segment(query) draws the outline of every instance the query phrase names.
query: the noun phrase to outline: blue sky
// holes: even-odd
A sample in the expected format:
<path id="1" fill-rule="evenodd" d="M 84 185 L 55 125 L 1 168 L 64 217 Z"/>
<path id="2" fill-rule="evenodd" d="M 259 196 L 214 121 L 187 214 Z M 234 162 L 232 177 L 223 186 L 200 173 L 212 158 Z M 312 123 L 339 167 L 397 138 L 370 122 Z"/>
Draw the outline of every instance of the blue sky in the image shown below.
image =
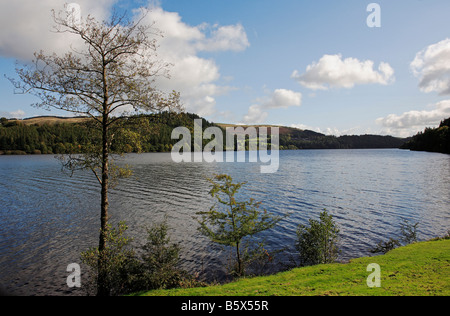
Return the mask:
<path id="1" fill-rule="evenodd" d="M 291 1 L 283 0 L 192 0 L 132 1 L 102 0 L 98 1 L 78 0 L 83 15 L 89 13 L 105 19 L 114 7 L 131 12 L 140 6 L 152 8 L 148 23 L 154 20 L 166 36 L 161 42 L 160 54 L 174 64 L 171 81 L 159 82 L 162 88 L 179 90 L 188 111 L 197 113 L 215 122 L 258 124 L 276 124 L 310 129 L 333 135 L 370 133 L 409 136 L 450 116 L 450 2 L 446 0 L 407 0 L 385 1 L 341 0 Z M 14 76 L 15 59 L 27 60 L 34 50 L 61 50 L 61 41 L 46 33 L 49 28 L 49 8 L 62 9 L 65 1 L 59 0 L 47 0 L 40 2 L 29 0 L 3 1 L 0 5 L 0 25 L 3 31 L 0 37 L 0 116 L 28 117 L 38 115 L 68 115 L 55 111 L 49 112 L 29 106 L 36 101 L 32 96 L 14 94 L 12 85 L 3 75 Z M 380 5 L 381 28 L 369 28 L 367 6 L 372 2 Z"/>

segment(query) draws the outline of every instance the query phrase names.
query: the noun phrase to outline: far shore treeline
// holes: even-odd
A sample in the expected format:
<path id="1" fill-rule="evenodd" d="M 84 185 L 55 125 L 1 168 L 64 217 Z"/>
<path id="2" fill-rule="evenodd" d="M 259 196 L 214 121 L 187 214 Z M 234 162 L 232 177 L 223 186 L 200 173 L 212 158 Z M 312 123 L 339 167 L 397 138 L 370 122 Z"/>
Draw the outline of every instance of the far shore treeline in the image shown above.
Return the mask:
<path id="1" fill-rule="evenodd" d="M 60 118 L 48 116 L 19 120 L 0 118 L 0 154 L 61 154 L 86 152 L 95 137 L 100 137 L 92 126 L 93 122 L 88 118 Z M 157 114 L 131 116 L 121 121 L 120 128 L 116 129 L 112 148 L 117 143 L 125 147 L 120 149 L 127 153 L 136 152 L 170 152 L 172 148 L 179 140 L 172 140 L 171 135 L 174 128 L 182 126 L 186 127 L 193 132 L 195 119 L 201 119 L 197 114 L 164 112 Z M 412 139 L 398 138 L 390 136 L 367 135 L 334 137 L 307 130 L 285 127 L 280 127 L 280 150 L 315 149 L 355 149 L 378 148 L 400 148 L 416 150 L 420 150 L 418 143 L 424 141 L 431 129 L 425 131 Z M 450 119 L 443 122 L 438 132 L 432 134 L 447 133 L 443 136 L 437 136 L 438 140 L 442 140 L 447 145 L 434 145 L 434 148 L 448 148 L 449 133 L 448 128 Z M 203 129 L 214 126 L 224 129 L 230 125 L 212 123 L 203 119 Z M 205 145 L 209 142 L 205 140 Z"/>
<path id="2" fill-rule="evenodd" d="M 437 152 L 441 153 L 450 154 L 450 118 L 442 121 L 438 128 L 426 128 L 424 132 L 419 133 L 407 142 L 400 148 L 404 149 L 409 149 L 415 151 L 420 151 Z"/>

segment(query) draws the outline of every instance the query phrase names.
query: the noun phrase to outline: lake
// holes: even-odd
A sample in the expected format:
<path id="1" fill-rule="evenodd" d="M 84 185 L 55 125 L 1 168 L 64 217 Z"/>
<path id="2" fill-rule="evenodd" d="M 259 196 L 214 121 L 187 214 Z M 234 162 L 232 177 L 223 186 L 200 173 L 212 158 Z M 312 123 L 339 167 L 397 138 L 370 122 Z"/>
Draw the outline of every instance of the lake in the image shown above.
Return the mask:
<path id="1" fill-rule="evenodd" d="M 294 247 L 297 225 L 308 223 L 308 218 L 316 218 L 324 208 L 333 216 L 341 231 L 341 260 L 370 255 L 369 250 L 380 241 L 399 236 L 401 222 L 406 219 L 413 223 L 419 222 L 418 237 L 422 240 L 444 235 L 450 227 L 450 155 L 396 150 L 371 150 L 309 150 L 280 152 L 280 170 L 274 174 L 261 174 L 259 163 L 174 163 L 167 153 L 130 154 L 119 162 L 129 164 L 134 172 L 134 176 L 122 180 L 115 189 L 110 191 L 110 207 L 111 223 L 126 221 L 135 246 L 144 245 L 146 236 L 146 227 L 165 218 L 171 228 L 172 241 L 181 243 L 182 248 L 183 266 L 190 271 L 209 273 L 218 278 L 223 274 L 223 263 L 228 253 L 214 246 L 197 232 L 196 212 L 208 210 L 215 202 L 209 195 L 210 184 L 206 179 L 216 174 L 228 173 L 235 182 L 248 182 L 240 194 L 240 198 L 252 198 L 263 203 L 262 207 L 275 214 L 288 216 L 273 229 L 258 237 L 264 239 L 269 250 L 285 248 L 280 260 L 290 261 L 295 255 Z M 91 172 L 78 172 L 71 177 L 62 172 L 60 162 L 52 156 L 0 156 L 0 286 L 4 292 L 20 295 L 83 295 L 83 290 L 67 288 L 67 265 L 80 262 L 80 253 L 98 244 L 100 201 L 99 184 Z"/>

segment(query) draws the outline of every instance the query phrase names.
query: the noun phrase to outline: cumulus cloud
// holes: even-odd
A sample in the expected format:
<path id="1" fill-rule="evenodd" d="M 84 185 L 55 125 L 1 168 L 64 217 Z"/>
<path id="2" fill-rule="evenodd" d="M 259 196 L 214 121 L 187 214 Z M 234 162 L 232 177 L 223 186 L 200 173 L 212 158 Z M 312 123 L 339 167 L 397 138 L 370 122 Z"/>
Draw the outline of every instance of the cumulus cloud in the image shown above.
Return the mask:
<path id="1" fill-rule="evenodd" d="M 69 45 L 77 42 L 77 38 L 69 34 L 62 35 L 52 32 L 54 24 L 51 11 L 53 9 L 56 11 L 64 10 L 65 1 L 59 0 L 42 0 L 38 1 L 20 0 L 12 1 L 0 1 L 0 27 L 3 31 L 0 34 L 0 57 L 6 57 L 20 59 L 26 61 L 32 59 L 33 53 L 42 49 L 49 53 L 57 53 L 66 52 Z M 97 1 L 83 0 L 75 1 L 80 5 L 82 15 L 90 14 L 101 20 L 106 19 L 112 6 L 117 0 L 101 0 Z"/>
<path id="2" fill-rule="evenodd" d="M 9 112 L 0 112 L 0 117 L 4 117 L 9 119 L 13 118 L 20 119 L 24 118 L 26 114 L 24 111 L 19 109 L 20 110 Z"/>
<path id="3" fill-rule="evenodd" d="M 160 56 L 166 61 L 173 64 L 170 70 L 170 79 L 160 78 L 157 82 L 159 88 L 167 91 L 176 90 L 181 93 L 182 100 L 187 110 L 202 116 L 208 116 L 215 113 L 216 97 L 231 91 L 235 87 L 218 85 L 217 81 L 221 78 L 219 68 L 213 59 L 209 59 L 197 56 L 200 52 L 223 51 L 241 51 L 246 49 L 249 45 L 246 33 L 241 24 L 221 26 L 215 25 L 211 26 L 205 23 L 197 26 L 192 26 L 183 22 L 181 16 L 176 12 L 168 12 L 157 6 L 151 8 L 146 18 L 148 23 L 154 23 L 155 27 L 163 32 L 163 37 L 159 42 L 160 46 L 158 51 Z"/>
<path id="4" fill-rule="evenodd" d="M 202 51 L 235 51 L 237 52 L 245 50 L 246 48 L 250 46 L 244 27 L 240 24 L 223 26 L 220 27 L 216 24 L 211 27 L 207 24 L 202 28 L 207 29 L 211 28 L 211 36 L 208 38 L 204 37 L 197 43 L 196 48 Z"/>
<path id="5" fill-rule="evenodd" d="M 262 106 L 265 108 L 287 108 L 293 106 L 301 106 L 302 98 L 302 94 L 291 90 L 282 89 L 278 89 L 273 92 L 271 96 L 265 100 L 263 102 Z"/>
<path id="6" fill-rule="evenodd" d="M 264 112 L 261 107 L 260 105 L 253 105 L 249 107 L 248 114 L 244 116 L 244 120 L 243 120 L 245 124 L 263 124 L 268 116 L 268 112 Z"/>
<path id="7" fill-rule="evenodd" d="M 374 69 L 374 62 L 369 60 L 361 61 L 355 58 L 350 58 L 342 59 L 342 55 L 324 55 L 319 61 L 307 66 L 306 72 L 301 74 L 295 69 L 291 77 L 300 83 L 304 87 L 314 90 L 327 90 L 330 88 L 352 88 L 356 85 L 369 84 L 379 84 L 386 85 L 394 81 L 394 70 L 388 63 L 382 62 L 379 64 L 378 71 Z"/>
<path id="8" fill-rule="evenodd" d="M 169 92 L 173 90 L 179 91 L 186 110 L 204 116 L 212 115 L 215 111 L 216 100 L 217 96 L 229 92 L 233 87 L 219 85 L 220 73 L 219 68 L 214 60 L 199 56 L 199 52 L 238 51 L 244 50 L 250 45 L 244 27 L 240 24 L 219 26 L 203 23 L 197 26 L 192 26 L 183 22 L 181 16 L 175 12 L 167 12 L 152 1 L 148 1 L 148 7 L 150 11 L 143 22 L 151 25 L 163 32 L 164 37 L 159 38 L 158 58 L 172 64 L 170 71 L 170 79 L 159 77 L 156 83 L 161 90 Z M 0 57 L 10 57 L 26 61 L 32 59 L 34 52 L 42 49 L 47 53 L 65 53 L 71 45 L 77 47 L 81 42 L 74 35 L 68 34 L 63 35 L 51 32 L 55 23 L 51 17 L 51 10 L 64 10 L 65 1 L 59 0 L 43 0 L 39 1 L 19 0 L 0 2 L 0 27 L 8 32 L 0 32 Z M 107 20 L 117 0 L 75 0 L 80 5 L 83 18 L 89 14 L 100 20 Z M 134 18 L 139 18 L 143 10 L 134 10 Z"/>
<path id="9" fill-rule="evenodd" d="M 450 95 L 450 38 L 429 46 L 417 54 L 411 65 L 411 69 L 416 76 L 420 78 L 419 86 L 422 91 L 427 93 L 432 92 L 436 92 L 442 95 Z"/>
<path id="10" fill-rule="evenodd" d="M 273 109 L 286 109 L 290 107 L 297 106 L 297 107 L 301 106 L 302 94 L 291 90 L 281 89 L 277 89 L 270 94 L 270 96 L 256 100 L 260 103 L 259 104 L 255 104 L 250 107 L 247 115 L 244 116 L 244 124 L 259 124 L 263 123 L 269 114 L 266 110 Z"/>
<path id="11" fill-rule="evenodd" d="M 377 118 L 376 123 L 384 127 L 387 133 L 403 136 L 409 136 L 428 127 L 438 126 L 442 120 L 450 116 L 450 100 L 443 100 L 432 106 L 435 108 L 431 110 L 413 111 L 406 112 L 400 115 L 392 114 L 382 118 Z"/>

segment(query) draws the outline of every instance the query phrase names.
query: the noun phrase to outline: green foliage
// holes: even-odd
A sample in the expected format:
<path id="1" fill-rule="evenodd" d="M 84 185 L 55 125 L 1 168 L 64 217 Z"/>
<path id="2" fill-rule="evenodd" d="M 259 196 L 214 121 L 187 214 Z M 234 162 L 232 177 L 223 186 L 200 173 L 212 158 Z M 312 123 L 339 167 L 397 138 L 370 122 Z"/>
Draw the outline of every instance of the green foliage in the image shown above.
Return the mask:
<path id="1" fill-rule="evenodd" d="M 402 245 L 400 243 L 397 239 L 390 238 L 389 240 L 384 242 L 382 241 L 379 242 L 374 248 L 370 249 L 370 252 L 374 254 L 380 253 L 385 254 L 390 251 Z"/>
<path id="2" fill-rule="evenodd" d="M 40 150 L 42 154 L 61 154 L 95 152 L 96 148 L 91 147 L 93 143 L 100 143 L 101 136 L 99 130 L 93 120 L 88 120 L 84 123 L 65 123 L 36 125 L 27 125 L 19 121 L 9 121 L 5 118 L 0 125 L 0 151 L 20 150 L 30 154 L 35 150 Z M 122 119 L 117 122 L 113 132 L 114 136 L 111 146 L 111 151 L 116 153 L 145 152 L 170 152 L 178 140 L 171 140 L 171 134 L 174 128 L 183 126 L 190 130 L 193 138 L 194 132 L 194 120 L 201 118 L 195 114 L 185 113 L 162 112 L 157 114 L 143 115 L 137 115 Z M 371 135 L 334 137 L 321 134 L 312 131 L 282 128 L 279 139 L 281 150 L 310 149 L 343 149 L 366 148 L 399 148 L 406 140 L 387 136 L 379 136 Z M 202 125 L 203 129 L 218 126 L 203 119 Z M 244 145 L 246 150 L 250 150 L 249 139 L 247 138 Z M 267 137 L 268 148 L 271 148 L 271 138 Z M 203 140 L 204 147 L 211 140 Z"/>
<path id="3" fill-rule="evenodd" d="M 35 150 L 39 150 L 42 154 L 74 154 L 102 152 L 98 147 L 101 142 L 101 134 L 97 124 L 94 120 L 87 120 L 83 123 L 64 123 L 35 125 L 29 125 L 15 121 L 9 121 L 5 119 L 0 126 L 0 151 L 7 151 L 11 154 L 15 151 L 19 150 L 31 155 Z M 172 148 L 178 141 L 170 139 L 174 128 L 182 126 L 189 128 L 193 138 L 194 132 L 194 120 L 201 118 L 195 114 L 183 113 L 162 112 L 157 114 L 131 116 L 120 120 L 111 132 L 114 136 L 111 145 L 111 152 L 120 154 L 134 152 L 170 152 Z M 203 119 L 203 130 L 215 125 Z"/>
<path id="4" fill-rule="evenodd" d="M 340 149 L 364 149 L 387 148 L 398 148 L 405 143 L 406 139 L 389 136 L 371 135 L 363 135 L 357 136 L 354 135 L 350 136 L 341 136 L 337 138 L 340 144 Z"/>
<path id="5" fill-rule="evenodd" d="M 409 149 L 415 151 L 419 151 L 438 152 L 443 153 L 450 154 L 450 117 L 442 122 L 438 128 L 426 128 L 424 132 L 419 133 L 415 136 L 412 139 L 402 146 L 402 149 Z"/>
<path id="6" fill-rule="evenodd" d="M 299 225 L 297 232 L 297 239 L 296 248 L 300 256 L 300 265 L 303 266 L 320 264 L 333 263 L 338 259 L 339 253 L 338 241 L 339 239 L 339 230 L 331 215 L 325 210 L 320 214 L 320 220 L 309 219 L 309 227 L 304 225 Z"/>
<path id="7" fill-rule="evenodd" d="M 21 150 L 31 155 L 35 150 L 39 150 L 43 154 L 65 154 L 72 151 L 77 152 L 81 152 L 83 146 L 87 145 L 93 135 L 85 124 L 72 124 L 66 123 L 50 125 L 49 124 L 39 125 L 27 125 L 15 122 L 11 122 L 0 127 L 0 150 L 7 151 Z"/>
<path id="8" fill-rule="evenodd" d="M 210 210 L 206 212 L 199 212 L 196 214 L 201 216 L 199 231 L 205 236 L 215 243 L 225 246 L 231 247 L 235 249 L 235 264 L 232 265 L 232 274 L 239 276 L 245 275 L 246 271 L 246 267 L 258 257 L 261 258 L 261 252 L 265 252 L 264 247 L 259 246 L 260 251 L 254 251 L 249 243 L 243 244 L 244 239 L 274 227 L 281 219 L 281 217 L 272 215 L 265 210 L 259 210 L 260 204 L 252 199 L 248 201 L 237 201 L 235 196 L 245 183 L 233 183 L 231 177 L 227 175 L 216 175 L 213 179 L 209 179 L 212 185 L 210 195 L 218 201 L 219 205 L 212 206 Z"/>
<path id="9" fill-rule="evenodd" d="M 4 126 L 8 123 L 8 119 L 4 117 L 1 117 L 0 120 L 0 126 Z"/>
<path id="10" fill-rule="evenodd" d="M 400 226 L 400 233 L 401 235 L 400 239 L 390 238 L 387 242 L 380 241 L 374 248 L 370 249 L 370 252 L 375 254 L 380 253 L 385 254 L 390 251 L 398 247 L 407 245 L 418 242 L 417 230 L 419 223 L 412 224 L 408 220 L 404 219 Z"/>
<path id="11" fill-rule="evenodd" d="M 99 270 L 105 273 L 104 281 L 104 285 L 107 290 L 109 295 L 114 296 L 126 293 L 130 293 L 137 290 L 134 284 L 140 271 L 139 263 L 133 250 L 129 249 L 130 239 L 124 236 L 124 234 L 128 228 L 124 222 L 120 222 L 115 229 L 111 225 L 107 225 L 106 238 L 106 248 L 100 253 L 98 248 L 92 248 L 81 254 L 81 261 L 90 268 L 88 280 L 83 286 L 88 294 L 93 294 L 97 293 L 98 277 Z M 103 269 L 98 269 L 100 265 Z"/>
<path id="12" fill-rule="evenodd" d="M 186 286 L 195 280 L 179 267 L 180 252 L 181 248 L 178 244 L 172 244 L 168 234 L 168 226 L 165 221 L 154 225 L 147 230 L 148 235 L 147 239 L 147 243 L 143 248 L 144 252 L 142 256 L 142 269 L 141 280 L 143 289 L 167 289 Z"/>
<path id="13" fill-rule="evenodd" d="M 450 127 L 450 118 L 446 119 L 442 121 L 441 120 L 440 127 L 446 127 L 444 126 L 449 127 Z"/>
<path id="14" fill-rule="evenodd" d="M 184 288 L 204 285 L 179 267 L 181 247 L 176 244 L 172 244 L 168 235 L 168 226 L 165 221 L 161 223 L 156 223 L 147 230 L 147 242 L 142 248 L 140 258 L 131 246 L 132 239 L 126 237 L 125 234 L 128 228 L 124 222 L 120 222 L 115 229 L 107 224 L 106 241 L 106 249 L 100 254 L 98 248 L 92 248 L 81 254 L 82 263 L 88 265 L 88 280 L 82 284 L 88 295 L 97 294 L 98 272 L 103 271 L 106 277 L 102 278 L 106 281 L 105 287 L 108 291 L 110 296 L 117 296 L 135 292 L 159 289 Z M 102 265 L 102 269 L 98 269 L 98 265 Z"/>
<path id="15" fill-rule="evenodd" d="M 307 130 L 291 129 L 287 132 L 280 134 L 280 149 L 354 149 L 377 148 L 398 148 L 405 143 L 405 139 L 388 136 L 369 135 L 353 136 L 342 136 L 338 137 L 332 136 L 327 136 L 323 134 Z"/>
<path id="16" fill-rule="evenodd" d="M 417 232 L 417 228 L 419 225 L 419 223 L 411 224 L 408 220 L 404 219 L 400 226 L 402 239 L 404 245 L 408 245 L 409 244 L 418 242 Z"/>

